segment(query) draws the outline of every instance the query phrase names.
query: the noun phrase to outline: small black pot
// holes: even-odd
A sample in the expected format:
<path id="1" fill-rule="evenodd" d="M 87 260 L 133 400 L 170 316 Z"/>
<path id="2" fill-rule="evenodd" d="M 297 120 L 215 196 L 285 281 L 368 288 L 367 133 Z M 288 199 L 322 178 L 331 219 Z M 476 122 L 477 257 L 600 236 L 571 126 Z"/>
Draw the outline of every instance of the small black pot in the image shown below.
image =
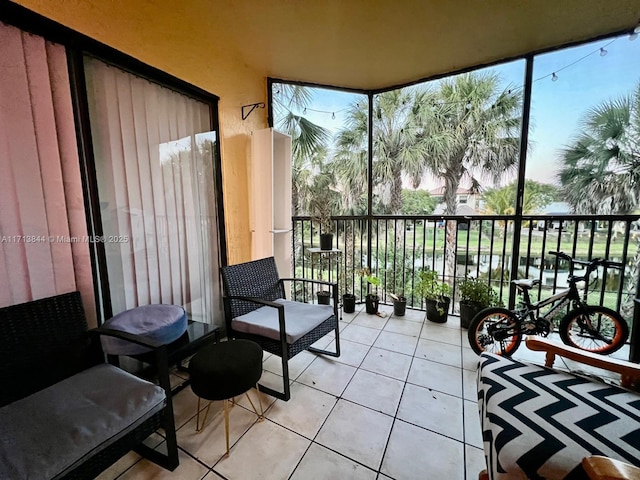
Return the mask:
<path id="1" fill-rule="evenodd" d="M 347 294 L 343 294 L 343 309 L 344 313 L 355 313 L 355 309 L 356 299 L 354 294 L 345 293 Z"/>
<path id="2" fill-rule="evenodd" d="M 323 233 L 321 234 L 320 235 L 320 249 L 323 250 L 331 250 L 333 247 L 333 233 Z"/>
<path id="3" fill-rule="evenodd" d="M 327 291 L 319 291 L 317 292 L 318 304 L 326 305 L 330 305 L 331 292 Z"/>
<path id="4" fill-rule="evenodd" d="M 377 314 L 378 312 L 379 300 L 379 296 L 374 294 L 369 294 L 365 297 L 366 313 L 369 314 Z"/>
<path id="5" fill-rule="evenodd" d="M 425 299 L 426 306 L 427 318 L 431 321 L 437 323 L 443 323 L 447 322 L 448 317 L 448 313 L 450 302 L 450 297 L 444 297 L 439 301 L 429 299 Z"/>
<path id="6" fill-rule="evenodd" d="M 397 316 L 404 316 L 406 311 L 406 297 L 402 296 L 398 296 L 398 298 L 397 299 L 393 299 L 394 315 Z"/>
<path id="7" fill-rule="evenodd" d="M 485 308 L 482 304 L 476 302 L 468 301 L 460 301 L 460 322 L 462 328 L 468 329 L 473 319 L 479 312 Z"/>

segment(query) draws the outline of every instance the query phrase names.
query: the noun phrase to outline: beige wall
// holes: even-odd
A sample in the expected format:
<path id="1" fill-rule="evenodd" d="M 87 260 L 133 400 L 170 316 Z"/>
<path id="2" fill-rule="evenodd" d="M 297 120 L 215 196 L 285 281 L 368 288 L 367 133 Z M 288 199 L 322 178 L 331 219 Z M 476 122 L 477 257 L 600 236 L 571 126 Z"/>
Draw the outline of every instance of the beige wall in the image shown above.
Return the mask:
<path id="1" fill-rule="evenodd" d="M 219 106 L 223 184 L 229 263 L 237 263 L 251 259 L 251 238 L 249 228 L 248 182 L 247 177 L 250 148 L 250 135 L 252 130 L 266 127 L 266 109 L 256 109 L 245 122 L 241 117 L 241 105 L 266 101 L 266 75 L 244 63 L 237 55 L 224 31 L 198 30 L 190 26 L 203 23 L 194 18 L 203 11 L 186 7 L 178 1 L 137 0 L 133 1 L 103 0 L 17 0 L 21 5 L 199 87 L 220 97 Z"/>

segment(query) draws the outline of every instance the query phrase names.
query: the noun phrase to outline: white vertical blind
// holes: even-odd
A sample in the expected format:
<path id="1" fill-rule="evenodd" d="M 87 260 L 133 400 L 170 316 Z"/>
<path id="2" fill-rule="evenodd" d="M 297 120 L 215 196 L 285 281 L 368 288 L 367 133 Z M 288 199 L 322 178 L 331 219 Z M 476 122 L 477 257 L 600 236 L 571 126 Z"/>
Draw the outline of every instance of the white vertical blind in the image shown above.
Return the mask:
<path id="1" fill-rule="evenodd" d="M 95 325 L 95 312 L 92 277 L 82 188 L 65 50 L 63 46 L 47 42 L 43 38 L 0 23 L 0 176 L 2 183 L 0 190 L 0 307 L 76 290 L 81 292 L 89 324 Z"/>
<path id="2" fill-rule="evenodd" d="M 87 56 L 85 64 L 91 124 L 111 297 L 113 314 L 136 306 L 154 303 L 169 303 L 184 306 L 192 319 L 212 323 L 222 323 L 221 289 L 219 283 L 219 246 L 214 174 L 216 133 L 209 132 L 211 121 L 208 105 Z"/>

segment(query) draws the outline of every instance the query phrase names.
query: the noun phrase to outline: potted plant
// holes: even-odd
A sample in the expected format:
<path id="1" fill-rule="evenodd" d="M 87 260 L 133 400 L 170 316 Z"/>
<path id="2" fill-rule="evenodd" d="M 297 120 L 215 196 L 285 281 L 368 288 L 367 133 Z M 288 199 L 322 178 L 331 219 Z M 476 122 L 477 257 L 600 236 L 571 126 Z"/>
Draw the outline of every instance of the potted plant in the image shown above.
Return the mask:
<path id="1" fill-rule="evenodd" d="M 394 315 L 397 316 L 404 316 L 406 311 L 406 306 L 407 298 L 402 294 L 396 294 L 390 293 L 389 296 L 393 299 Z"/>
<path id="2" fill-rule="evenodd" d="M 327 185 L 325 185 L 326 180 L 324 175 L 320 175 L 320 183 L 314 191 L 309 204 L 310 214 L 312 221 L 320 233 L 320 250 L 331 250 L 333 247 L 333 241 L 332 222 L 331 218 L 333 206 L 335 205 L 335 192 Z"/>
<path id="3" fill-rule="evenodd" d="M 349 267 L 346 267 L 344 272 L 341 271 L 339 274 L 339 293 L 341 293 L 342 301 L 342 307 L 344 313 L 355 313 L 356 297 L 354 294 L 348 292 L 347 284 L 346 279 L 352 276 L 353 272 L 353 269 Z"/>
<path id="4" fill-rule="evenodd" d="M 497 292 L 493 288 L 483 281 L 479 279 L 468 276 L 458 283 L 458 289 L 460 296 L 460 320 L 462 328 L 468 328 L 474 317 L 482 310 L 489 307 L 500 306 L 501 303 Z"/>
<path id="5" fill-rule="evenodd" d="M 439 280 L 437 271 L 426 269 L 419 272 L 418 279 L 415 289 L 416 293 L 423 298 L 425 298 L 427 317 L 429 320 L 437 323 L 445 323 L 448 318 L 448 311 L 450 303 L 450 298 L 449 296 L 450 288 L 448 284 Z"/>
<path id="6" fill-rule="evenodd" d="M 381 283 L 380 279 L 374 274 L 371 273 L 369 268 L 364 268 L 359 272 L 362 277 L 367 283 L 367 293 L 365 299 L 366 313 L 371 314 L 378 314 L 379 301 L 380 299 L 378 293 L 371 293 L 371 284 L 377 288 Z"/>

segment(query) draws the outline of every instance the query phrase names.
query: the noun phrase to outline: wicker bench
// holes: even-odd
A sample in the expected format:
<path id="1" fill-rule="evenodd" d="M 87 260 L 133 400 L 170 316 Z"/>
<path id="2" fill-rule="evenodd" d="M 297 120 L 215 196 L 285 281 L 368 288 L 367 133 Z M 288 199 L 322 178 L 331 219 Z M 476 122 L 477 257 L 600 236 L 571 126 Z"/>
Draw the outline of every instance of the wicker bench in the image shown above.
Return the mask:
<path id="1" fill-rule="evenodd" d="M 0 381 L 3 387 L 0 391 L 0 478 L 73 478 L 84 479 L 93 478 L 132 449 L 171 471 L 179 464 L 167 368 L 159 368 L 159 386 L 141 379 L 105 362 L 98 335 L 116 336 L 154 349 L 158 365 L 167 365 L 166 347 L 127 333 L 104 329 L 88 331 L 79 291 L 0 309 Z M 164 428 L 168 454 L 162 454 L 141 443 L 160 427 Z"/>

